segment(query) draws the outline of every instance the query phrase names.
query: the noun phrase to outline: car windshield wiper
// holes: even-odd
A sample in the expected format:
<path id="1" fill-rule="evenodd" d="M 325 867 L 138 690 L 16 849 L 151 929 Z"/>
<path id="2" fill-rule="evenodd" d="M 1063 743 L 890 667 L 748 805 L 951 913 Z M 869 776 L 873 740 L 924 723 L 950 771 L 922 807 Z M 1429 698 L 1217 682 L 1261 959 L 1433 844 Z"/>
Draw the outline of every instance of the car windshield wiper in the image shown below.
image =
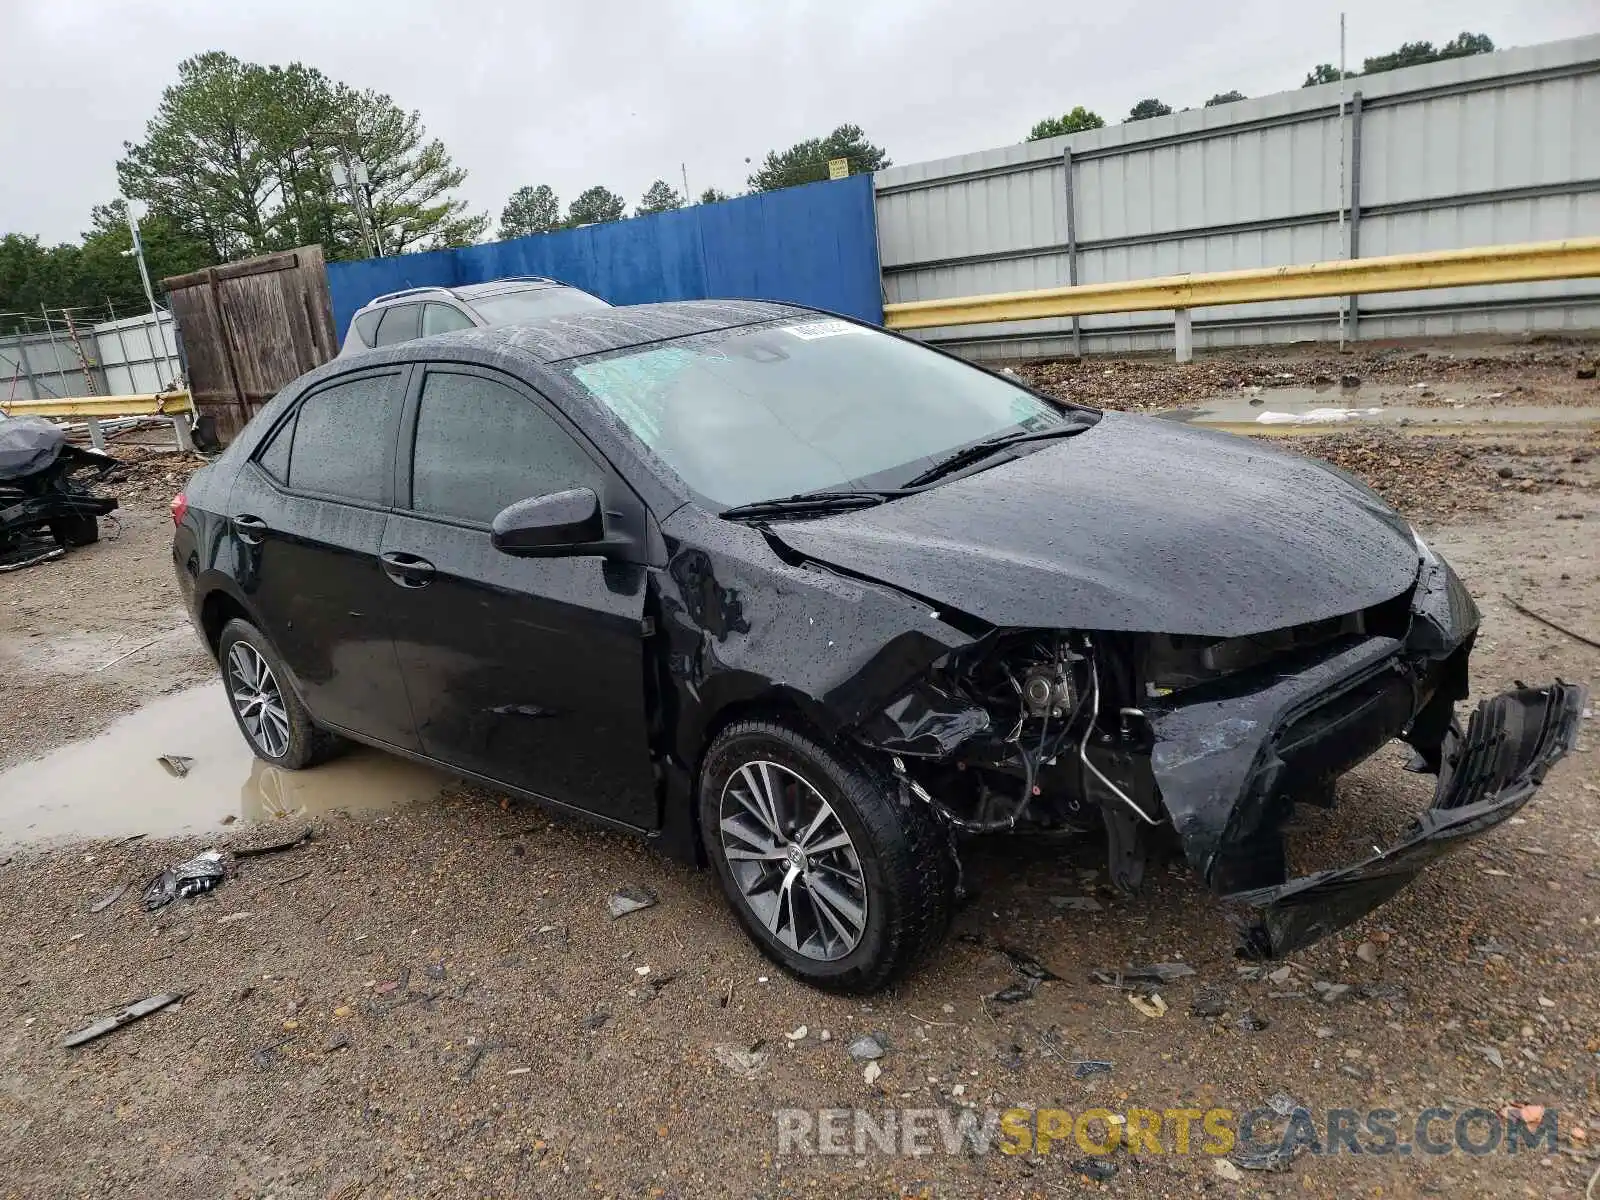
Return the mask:
<path id="1" fill-rule="evenodd" d="M 818 491 L 736 505 L 721 511 L 720 516 L 733 519 L 766 516 L 820 514 L 874 506 L 908 493 L 901 489 L 894 490 Z"/>
<path id="2" fill-rule="evenodd" d="M 1091 427 L 1092 423 L 1066 420 L 1060 424 L 1041 430 L 1025 430 L 987 439 L 962 448 L 904 483 L 903 488 L 912 489 L 934 482 L 1013 446 L 1075 435 Z"/>

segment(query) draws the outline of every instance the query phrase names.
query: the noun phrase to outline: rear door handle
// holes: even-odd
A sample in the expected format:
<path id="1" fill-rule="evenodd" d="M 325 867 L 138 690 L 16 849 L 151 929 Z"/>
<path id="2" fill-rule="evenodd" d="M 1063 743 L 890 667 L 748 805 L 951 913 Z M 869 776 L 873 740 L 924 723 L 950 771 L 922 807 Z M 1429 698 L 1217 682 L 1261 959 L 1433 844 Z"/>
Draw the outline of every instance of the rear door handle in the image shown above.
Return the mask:
<path id="1" fill-rule="evenodd" d="M 259 544 L 268 530 L 267 524 L 259 518 L 248 514 L 240 514 L 231 517 L 231 523 L 235 532 L 241 540 L 247 544 L 254 545 Z"/>
<path id="2" fill-rule="evenodd" d="M 426 586 L 432 579 L 435 573 L 435 565 L 418 556 L 402 552 L 385 552 L 379 556 L 384 570 L 395 585 L 407 588 L 418 588 Z"/>

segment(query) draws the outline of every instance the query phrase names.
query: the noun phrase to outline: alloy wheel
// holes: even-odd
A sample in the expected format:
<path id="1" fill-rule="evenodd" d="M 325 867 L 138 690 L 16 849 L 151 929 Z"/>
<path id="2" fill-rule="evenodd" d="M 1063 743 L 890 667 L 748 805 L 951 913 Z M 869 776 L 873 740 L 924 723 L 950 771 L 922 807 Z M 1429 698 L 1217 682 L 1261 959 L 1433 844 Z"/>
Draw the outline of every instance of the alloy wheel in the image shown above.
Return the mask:
<path id="1" fill-rule="evenodd" d="M 231 702 L 253 746 L 267 758 L 281 758 L 287 753 L 290 739 L 290 725 L 280 686 L 267 662 L 254 646 L 243 640 L 233 643 L 228 653 L 227 683 Z"/>
<path id="2" fill-rule="evenodd" d="M 868 897 L 861 863 L 852 839 L 829 802 L 801 776 L 781 764 L 760 760 L 747 763 L 733 772 L 722 790 L 719 813 L 721 850 L 745 904 L 780 944 L 808 958 L 827 961 L 844 957 L 858 945 L 866 927 Z"/>

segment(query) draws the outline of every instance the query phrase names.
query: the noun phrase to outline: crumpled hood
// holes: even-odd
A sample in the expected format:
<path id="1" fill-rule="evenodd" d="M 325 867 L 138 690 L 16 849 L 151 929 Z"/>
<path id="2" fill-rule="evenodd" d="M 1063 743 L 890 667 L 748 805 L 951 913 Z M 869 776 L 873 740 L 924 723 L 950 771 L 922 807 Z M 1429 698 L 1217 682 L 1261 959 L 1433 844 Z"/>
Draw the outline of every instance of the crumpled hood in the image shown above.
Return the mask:
<path id="1" fill-rule="evenodd" d="M 1419 555 L 1406 522 L 1361 483 L 1328 465 L 1251 440 L 1155 418 L 1108 412 L 1093 428 L 1017 460 L 880 506 L 824 519 L 773 522 L 770 533 L 801 555 L 908 591 L 998 626 L 1142 631 L 1233 637 L 1296 625 L 1363 609 L 1392 598 L 1415 582 Z"/>

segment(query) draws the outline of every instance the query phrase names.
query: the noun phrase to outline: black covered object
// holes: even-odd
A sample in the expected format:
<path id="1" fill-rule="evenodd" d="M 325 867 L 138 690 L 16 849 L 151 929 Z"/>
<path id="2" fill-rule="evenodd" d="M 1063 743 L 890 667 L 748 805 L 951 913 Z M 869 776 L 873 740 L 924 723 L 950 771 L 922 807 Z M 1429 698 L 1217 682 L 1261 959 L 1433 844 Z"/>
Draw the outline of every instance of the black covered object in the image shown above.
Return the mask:
<path id="1" fill-rule="evenodd" d="M 18 479 L 44 471 L 58 460 L 66 443 L 65 434 L 53 424 L 36 418 L 19 418 L 15 419 L 0 419 L 0 480 Z"/>

